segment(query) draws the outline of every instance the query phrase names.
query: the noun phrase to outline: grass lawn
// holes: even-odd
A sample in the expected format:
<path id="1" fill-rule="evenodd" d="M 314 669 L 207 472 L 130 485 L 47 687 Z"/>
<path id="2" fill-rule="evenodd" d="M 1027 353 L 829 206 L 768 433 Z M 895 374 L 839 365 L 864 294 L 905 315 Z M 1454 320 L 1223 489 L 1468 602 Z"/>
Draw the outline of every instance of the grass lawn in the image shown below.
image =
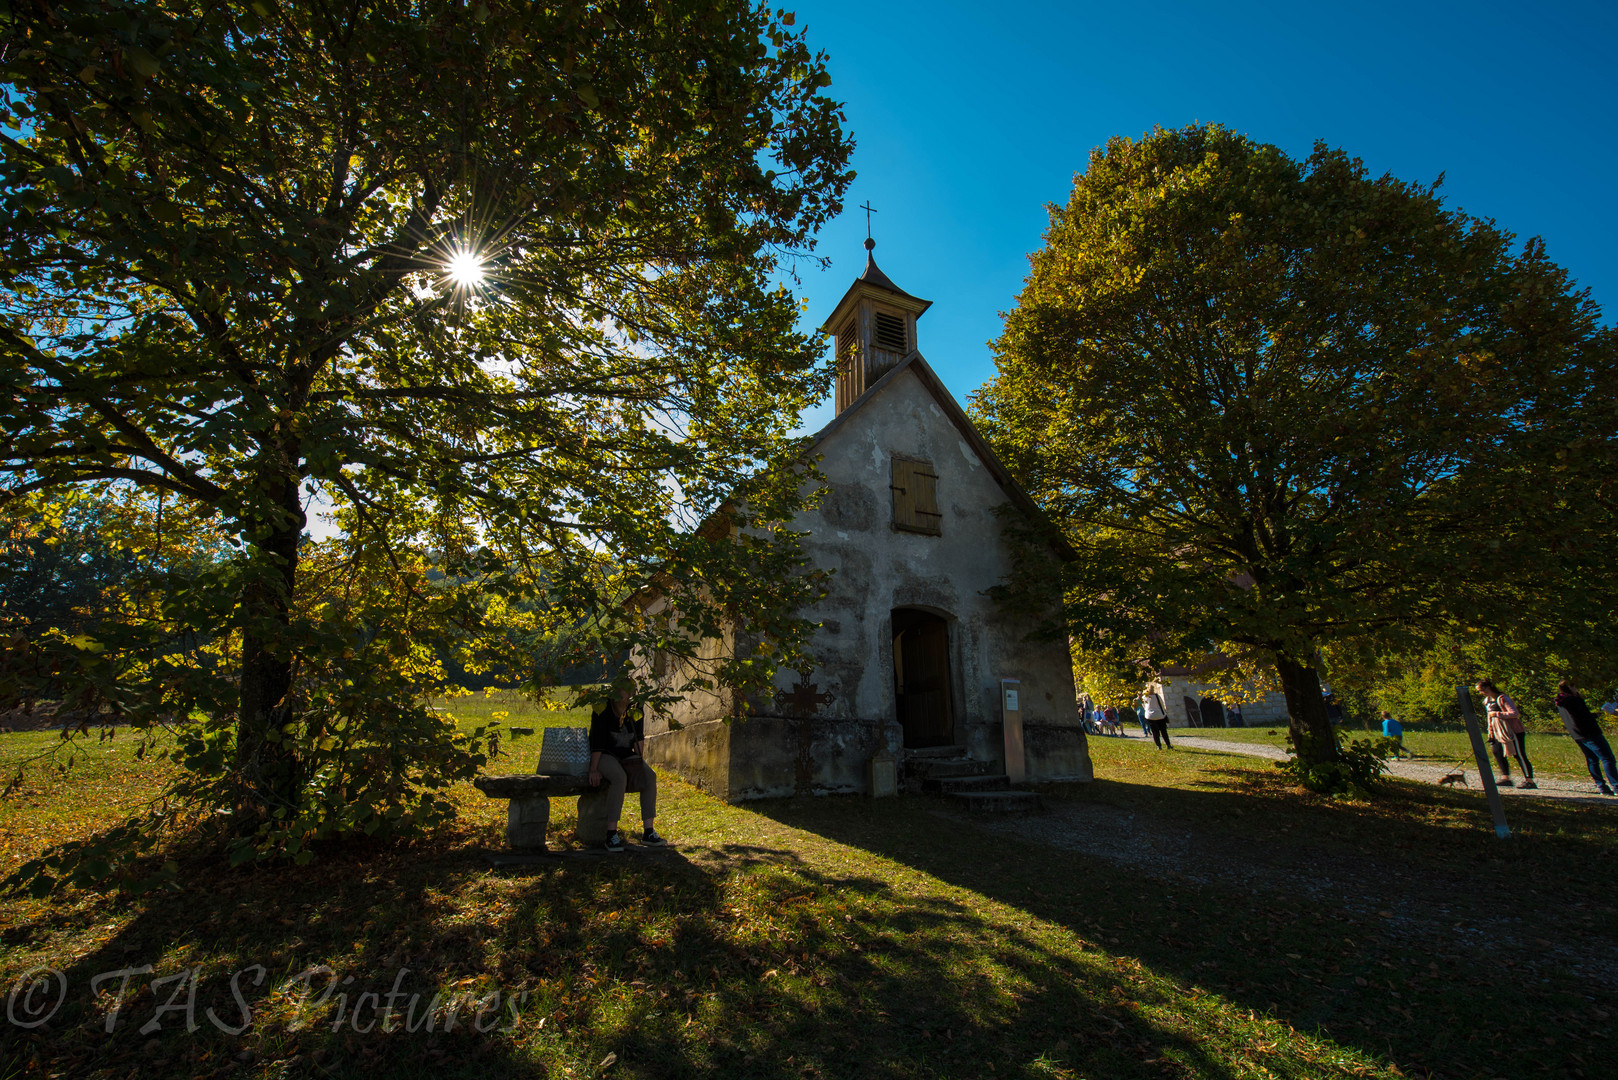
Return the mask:
<path id="1" fill-rule="evenodd" d="M 419 843 L 330 848 L 308 868 L 230 870 L 206 859 L 187 862 L 184 892 L 138 899 L 83 893 L 0 905 L 0 975 L 7 986 L 37 964 L 66 973 L 67 1001 L 43 1028 L 0 1027 L 0 1077 L 628 1076 L 633 1077 L 1510 1077 L 1607 1075 L 1618 956 L 1613 904 L 1618 811 L 1540 802 L 1517 810 L 1511 842 L 1494 841 L 1478 796 L 1397 782 L 1375 803 L 1317 799 L 1285 787 L 1277 771 L 1238 756 L 1093 738 L 1099 781 L 1049 791 L 1044 815 L 998 823 L 962 817 L 938 799 L 799 799 L 730 807 L 665 776 L 660 826 L 677 848 L 495 871 L 479 852 L 499 846 L 505 806 L 461 789 L 465 817 L 455 830 Z M 133 761 L 123 735 L 66 775 L 41 775 L 0 807 L 1 869 L 103 823 L 161 783 L 160 768 Z M 478 1032 L 467 1008 L 449 1033 L 422 1029 L 423 1004 L 434 993 L 503 997 Z M 154 970 L 131 977 L 116 1030 L 105 1031 L 116 978 L 91 997 L 92 975 L 146 964 Z M 194 969 L 196 1032 L 187 1034 L 184 1010 L 154 1014 L 184 982 L 150 983 Z M 370 1026 L 397 979 L 399 1015 L 419 993 L 414 1032 Z M 230 976 L 258 963 L 237 985 L 256 1018 L 240 1036 L 216 1028 L 240 1023 Z M 497 771 L 531 770 L 538 737 L 518 741 Z M 340 982 L 322 1004 L 323 975 L 307 996 L 296 975 L 323 963 Z M 0 734 L 0 761 L 15 759 L 42 736 Z M 554 802 L 555 841 L 571 829 L 572 806 Z"/>
<path id="2" fill-rule="evenodd" d="M 1536 773 L 1578 779 L 1589 777 L 1582 752 L 1564 733 L 1530 732 L 1527 739 L 1527 751 Z M 1417 758 L 1434 764 L 1461 763 L 1467 768 L 1475 768 L 1469 737 L 1464 731 L 1421 731 L 1406 728 L 1403 739 L 1405 747 Z M 1286 727 L 1217 728 L 1170 728 L 1171 739 L 1181 734 L 1235 742 L 1266 744 L 1285 748 L 1287 744 Z M 1345 727 L 1340 729 L 1343 739 L 1380 737 L 1380 731 L 1369 733 L 1357 728 Z"/>
<path id="3" fill-rule="evenodd" d="M 535 703 L 514 690 L 475 691 L 451 697 L 433 699 L 430 704 L 454 717 L 463 729 L 497 721 L 506 727 L 531 727 L 536 729 L 536 735 L 532 737 L 532 757 L 537 760 L 539 741 L 537 729 L 545 727 L 589 727 L 590 710 L 586 707 L 568 708 L 576 693 L 572 688 L 557 688 L 547 691 L 547 704 Z"/>

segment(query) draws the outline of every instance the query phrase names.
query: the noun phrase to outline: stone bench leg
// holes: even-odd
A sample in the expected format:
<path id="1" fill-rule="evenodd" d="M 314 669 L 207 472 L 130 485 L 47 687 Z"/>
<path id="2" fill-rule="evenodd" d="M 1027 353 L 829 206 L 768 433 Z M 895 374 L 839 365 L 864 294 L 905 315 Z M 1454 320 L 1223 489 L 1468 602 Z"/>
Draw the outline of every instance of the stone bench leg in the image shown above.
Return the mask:
<path id="1" fill-rule="evenodd" d="M 512 798 L 509 803 L 506 836 L 509 847 L 518 852 L 546 852 L 546 834 L 550 813 L 550 801 L 548 797 Z"/>
<path id="2" fill-rule="evenodd" d="M 612 826 L 616 823 L 607 820 L 608 806 L 608 794 L 604 784 L 601 791 L 589 793 L 580 796 L 578 802 L 578 823 L 575 836 L 580 843 L 589 846 L 595 846 L 605 843 Z"/>

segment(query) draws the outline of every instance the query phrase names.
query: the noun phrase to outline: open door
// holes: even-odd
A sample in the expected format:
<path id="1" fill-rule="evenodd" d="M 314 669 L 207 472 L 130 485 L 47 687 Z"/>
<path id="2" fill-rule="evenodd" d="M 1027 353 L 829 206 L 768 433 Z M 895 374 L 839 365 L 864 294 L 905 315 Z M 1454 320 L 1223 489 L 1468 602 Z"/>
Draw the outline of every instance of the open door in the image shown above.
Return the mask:
<path id="1" fill-rule="evenodd" d="M 892 612 L 895 691 L 898 719 L 904 729 L 904 747 L 913 749 L 949 745 L 953 742 L 952 683 L 949 655 L 949 628 L 946 620 L 932 613 L 913 609 L 897 609 Z"/>

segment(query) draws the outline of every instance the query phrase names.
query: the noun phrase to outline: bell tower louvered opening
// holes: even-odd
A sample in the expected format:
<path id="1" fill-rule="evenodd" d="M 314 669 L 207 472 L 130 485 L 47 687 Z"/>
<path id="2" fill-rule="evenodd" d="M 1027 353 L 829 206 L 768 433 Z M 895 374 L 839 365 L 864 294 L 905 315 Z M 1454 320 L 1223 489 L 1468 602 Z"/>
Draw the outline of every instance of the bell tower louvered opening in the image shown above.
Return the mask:
<path id="1" fill-rule="evenodd" d="M 836 378 L 835 408 L 839 414 L 916 348 L 916 320 L 932 303 L 913 296 L 896 287 L 877 266 L 870 255 L 864 272 L 852 285 L 820 332 L 835 336 Z M 874 250 L 874 240 L 866 240 L 867 252 Z"/>
<path id="2" fill-rule="evenodd" d="M 850 318 L 836 334 L 836 364 L 835 409 L 839 413 L 863 391 L 863 365 L 859 363 L 859 344 L 856 319 Z"/>
<path id="3" fill-rule="evenodd" d="M 888 312 L 878 311 L 874 313 L 875 326 L 874 331 L 874 343 L 877 348 L 885 351 L 903 354 L 907 352 L 907 337 L 905 321 L 902 317 Z"/>

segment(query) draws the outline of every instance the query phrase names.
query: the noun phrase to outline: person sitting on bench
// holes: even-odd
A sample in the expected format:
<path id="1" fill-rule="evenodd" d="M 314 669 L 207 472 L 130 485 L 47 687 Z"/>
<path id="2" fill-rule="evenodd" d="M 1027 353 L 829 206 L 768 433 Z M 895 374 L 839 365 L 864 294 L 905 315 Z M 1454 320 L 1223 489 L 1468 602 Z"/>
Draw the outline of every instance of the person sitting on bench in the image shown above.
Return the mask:
<path id="1" fill-rule="evenodd" d="M 614 684 L 614 696 L 609 701 L 598 704 L 593 711 L 589 732 L 590 766 L 588 782 L 592 788 L 606 782 L 608 795 L 607 821 L 612 824 L 604 846 L 609 853 L 622 853 L 627 846 L 618 826 L 626 791 L 638 790 L 643 824 L 641 844 L 660 847 L 666 842 L 654 829 L 656 809 L 656 776 L 641 756 L 644 744 L 643 719 L 630 716 L 631 686 L 626 680 Z"/>

